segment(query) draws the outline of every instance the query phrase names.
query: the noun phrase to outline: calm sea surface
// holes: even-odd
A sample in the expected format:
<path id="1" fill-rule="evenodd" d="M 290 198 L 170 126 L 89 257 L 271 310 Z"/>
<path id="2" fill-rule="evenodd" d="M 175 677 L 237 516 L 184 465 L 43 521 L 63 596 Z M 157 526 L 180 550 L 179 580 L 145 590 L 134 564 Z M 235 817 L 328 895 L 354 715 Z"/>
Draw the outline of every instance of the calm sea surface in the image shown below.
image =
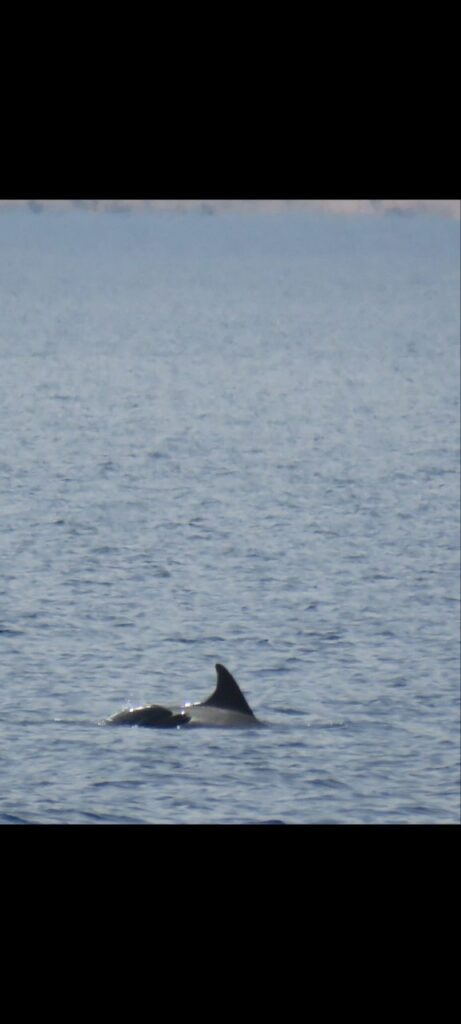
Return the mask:
<path id="1" fill-rule="evenodd" d="M 0 216 L 0 823 L 439 823 L 460 821 L 459 612 L 459 222 L 430 217 L 351 218 L 301 215 L 144 215 L 40 214 L 21 211 Z M 127 704 L 199 702 L 214 690 L 216 660 L 230 668 L 266 729 L 251 731 L 113 729 L 100 723 Z"/>

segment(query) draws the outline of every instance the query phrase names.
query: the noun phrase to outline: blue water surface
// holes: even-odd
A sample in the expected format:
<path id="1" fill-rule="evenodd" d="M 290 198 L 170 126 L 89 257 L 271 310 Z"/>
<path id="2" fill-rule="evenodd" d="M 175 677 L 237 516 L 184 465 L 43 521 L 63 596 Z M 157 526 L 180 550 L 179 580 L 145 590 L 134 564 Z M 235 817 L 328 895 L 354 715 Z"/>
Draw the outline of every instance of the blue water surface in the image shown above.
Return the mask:
<path id="1" fill-rule="evenodd" d="M 460 820 L 459 615 L 459 223 L 436 217 L 333 217 L 304 214 L 256 215 L 34 213 L 18 211 L 0 214 L 0 823 L 446 823 Z M 114 729 L 100 723 L 124 705 L 204 700 L 214 688 L 216 660 L 231 669 L 265 729 L 251 731 Z"/>

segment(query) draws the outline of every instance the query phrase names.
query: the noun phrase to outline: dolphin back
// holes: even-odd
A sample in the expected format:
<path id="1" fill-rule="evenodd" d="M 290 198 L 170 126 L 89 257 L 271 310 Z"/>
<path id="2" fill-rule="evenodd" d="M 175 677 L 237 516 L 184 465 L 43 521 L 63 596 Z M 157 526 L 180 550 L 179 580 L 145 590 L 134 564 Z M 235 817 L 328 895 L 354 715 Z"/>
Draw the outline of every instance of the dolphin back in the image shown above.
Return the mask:
<path id="1" fill-rule="evenodd" d="M 113 716 L 108 720 L 108 724 L 119 725 L 133 725 L 149 727 L 158 727 L 162 728 L 174 727 L 187 724 L 191 719 L 186 712 L 177 712 L 161 706 L 155 705 L 150 705 L 143 707 L 123 710 Z"/>
<path id="2" fill-rule="evenodd" d="M 179 707 L 169 708 L 154 704 L 141 707 L 124 709 L 108 719 L 106 724 L 167 728 L 173 728 L 190 724 L 197 725 L 234 726 L 244 727 L 261 724 L 253 713 L 236 681 L 229 671 L 222 664 L 216 664 L 217 680 L 216 688 L 207 700 L 194 704 L 185 704 Z"/>

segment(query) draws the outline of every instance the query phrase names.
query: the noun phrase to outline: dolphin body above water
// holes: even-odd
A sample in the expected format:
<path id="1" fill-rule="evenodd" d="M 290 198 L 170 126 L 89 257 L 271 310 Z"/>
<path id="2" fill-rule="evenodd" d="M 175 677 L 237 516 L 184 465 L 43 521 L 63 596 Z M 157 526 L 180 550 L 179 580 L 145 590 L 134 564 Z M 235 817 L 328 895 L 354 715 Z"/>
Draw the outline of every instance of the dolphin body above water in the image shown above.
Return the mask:
<path id="1" fill-rule="evenodd" d="M 261 725 L 249 706 L 236 681 L 228 670 L 222 664 L 216 664 L 217 680 L 216 689 L 208 699 L 200 703 L 187 703 L 171 708 L 155 705 L 126 709 L 114 715 L 107 720 L 107 724 L 138 726 L 156 728 L 167 728 L 187 726 L 213 726 L 247 728 Z"/>

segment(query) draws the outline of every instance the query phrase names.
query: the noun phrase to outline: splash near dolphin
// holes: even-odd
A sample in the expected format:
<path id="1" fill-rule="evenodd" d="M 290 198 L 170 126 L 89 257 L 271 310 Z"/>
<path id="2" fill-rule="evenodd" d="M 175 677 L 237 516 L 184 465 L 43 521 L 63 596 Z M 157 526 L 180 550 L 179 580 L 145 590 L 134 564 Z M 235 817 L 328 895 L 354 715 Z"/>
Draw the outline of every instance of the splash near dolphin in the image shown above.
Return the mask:
<path id="1" fill-rule="evenodd" d="M 252 711 L 236 681 L 229 671 L 222 664 L 216 664 L 217 680 L 216 688 L 207 700 L 197 703 L 187 703 L 170 708 L 154 704 L 141 707 L 125 709 L 108 718 L 107 725 L 133 725 L 152 728 L 174 728 L 186 726 L 213 726 L 245 728 L 263 725 Z"/>

